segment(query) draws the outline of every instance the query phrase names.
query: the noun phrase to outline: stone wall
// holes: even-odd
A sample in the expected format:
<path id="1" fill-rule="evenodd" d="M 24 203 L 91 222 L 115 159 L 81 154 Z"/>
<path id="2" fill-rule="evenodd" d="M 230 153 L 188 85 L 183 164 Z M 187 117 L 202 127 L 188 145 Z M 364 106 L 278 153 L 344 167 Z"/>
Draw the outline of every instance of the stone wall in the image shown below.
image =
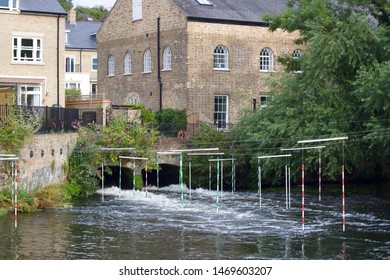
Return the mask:
<path id="1" fill-rule="evenodd" d="M 19 187 L 28 191 L 33 190 L 39 187 L 46 186 L 51 184 L 63 182 L 66 177 L 66 173 L 69 157 L 75 146 L 78 135 L 77 133 L 65 133 L 61 134 L 50 134 L 34 135 L 29 144 L 26 144 L 18 153 L 20 159 L 19 164 L 20 179 Z M 10 174 L 10 162 L 2 162 L 0 172 L 0 189 L 9 188 L 10 184 L 9 178 Z"/>

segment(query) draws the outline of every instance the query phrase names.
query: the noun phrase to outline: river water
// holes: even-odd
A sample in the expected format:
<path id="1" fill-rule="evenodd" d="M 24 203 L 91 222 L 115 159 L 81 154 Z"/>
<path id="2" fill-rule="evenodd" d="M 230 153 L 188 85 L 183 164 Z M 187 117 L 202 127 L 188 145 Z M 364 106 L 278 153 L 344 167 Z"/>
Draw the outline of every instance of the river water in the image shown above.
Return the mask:
<path id="1" fill-rule="evenodd" d="M 18 228 L 14 228 L 13 217 L 10 213 L 0 216 L 0 259 L 59 260 L 67 259 L 140 260 L 166 259 L 170 260 L 265 259 L 309 259 L 313 260 L 336 259 L 363 260 L 390 260 L 390 196 L 367 188 L 362 191 L 346 191 L 346 232 L 342 231 L 341 191 L 324 189 L 321 203 L 315 189 L 307 190 L 305 196 L 305 230 L 301 224 L 301 195 L 298 187 L 292 191 L 290 210 L 285 208 L 285 194 L 283 189 L 264 191 L 262 195 L 262 206 L 259 205 L 259 194 L 255 192 L 223 192 L 218 210 L 216 206 L 216 192 L 203 189 L 191 190 L 185 189 L 183 206 L 179 186 L 174 185 L 160 189 L 150 188 L 146 191 L 121 190 L 115 187 L 106 189 L 103 203 L 100 193 L 90 199 L 76 203 L 72 208 L 51 210 L 18 215 Z"/>

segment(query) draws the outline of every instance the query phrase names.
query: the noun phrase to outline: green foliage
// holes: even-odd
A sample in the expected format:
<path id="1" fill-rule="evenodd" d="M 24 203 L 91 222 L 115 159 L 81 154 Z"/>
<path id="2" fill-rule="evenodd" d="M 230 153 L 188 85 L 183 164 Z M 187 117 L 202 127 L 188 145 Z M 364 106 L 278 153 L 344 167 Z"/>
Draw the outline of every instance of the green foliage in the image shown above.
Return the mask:
<path id="1" fill-rule="evenodd" d="M 38 113 L 34 109 L 21 107 L 15 108 L 11 106 L 8 116 L 2 117 L 0 115 L 0 147 L 8 151 L 16 151 L 20 149 L 32 136 L 36 132 L 40 129 L 41 125 L 40 119 Z"/>
<path id="2" fill-rule="evenodd" d="M 70 88 L 72 89 L 66 89 L 65 92 L 65 96 L 68 97 L 72 97 L 77 98 L 81 97 L 81 90 L 74 88 Z"/>
<path id="3" fill-rule="evenodd" d="M 163 135 L 167 136 L 176 137 L 178 132 L 181 130 L 185 131 L 187 128 L 187 115 L 185 110 L 165 109 L 162 110 L 156 113 L 156 117 L 158 124 L 159 130 Z"/>
<path id="4" fill-rule="evenodd" d="M 99 21 L 101 21 L 109 12 L 104 6 L 100 5 L 92 8 L 79 6 L 76 7 L 76 10 L 78 14 L 86 14 L 91 16 L 95 19 Z"/>
<path id="5" fill-rule="evenodd" d="M 74 198 L 76 198 L 80 196 L 81 192 L 81 186 L 77 184 L 73 183 L 66 183 L 64 189 L 64 196 L 63 196 L 65 201 L 70 201 Z"/>
<path id="6" fill-rule="evenodd" d="M 58 0 L 59 4 L 63 7 L 65 11 L 69 11 L 73 6 L 72 0 Z"/>
<path id="7" fill-rule="evenodd" d="M 373 6 L 366 1 L 338 1 L 302 0 L 291 2 L 292 6 L 283 13 L 266 18 L 272 22 L 271 30 L 281 28 L 290 32 L 298 30 L 302 36 L 297 43 L 305 43 L 305 56 L 301 63 L 302 73 L 294 75 L 288 74 L 283 75 L 272 85 L 268 106 L 256 112 L 249 113 L 241 119 L 234 131 L 233 138 L 236 142 L 241 155 L 240 162 L 248 171 L 248 178 L 255 181 L 258 154 L 262 155 L 280 153 L 280 147 L 297 147 L 297 141 L 301 139 L 314 139 L 348 135 L 349 140 L 345 147 L 342 143 L 326 144 L 326 148 L 322 151 L 324 175 L 328 178 L 337 178 L 340 174 L 340 165 L 345 159 L 347 170 L 357 177 L 367 178 L 379 175 L 383 178 L 390 178 L 388 141 L 386 135 L 389 128 L 388 113 L 390 88 L 387 81 L 390 73 L 388 63 L 390 58 L 389 43 L 389 27 L 383 23 L 383 18 L 376 23 L 367 17 L 367 11 L 384 10 L 375 0 Z M 291 166 L 295 167 L 293 173 L 298 179 L 300 164 L 304 159 L 308 171 L 316 174 L 318 153 L 313 151 L 307 151 L 291 158 Z M 283 178 L 283 160 L 272 159 L 265 161 L 264 178 L 272 178 L 280 182 Z M 279 60 L 289 67 L 290 59 L 282 58 Z M 364 5 L 357 8 L 356 3 Z"/>

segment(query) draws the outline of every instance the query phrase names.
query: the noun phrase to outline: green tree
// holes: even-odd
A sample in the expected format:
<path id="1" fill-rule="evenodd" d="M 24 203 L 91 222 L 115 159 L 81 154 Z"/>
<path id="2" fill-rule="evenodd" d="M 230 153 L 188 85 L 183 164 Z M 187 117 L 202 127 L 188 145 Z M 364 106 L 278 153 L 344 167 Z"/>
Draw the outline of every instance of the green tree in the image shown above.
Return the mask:
<path id="1" fill-rule="evenodd" d="M 63 7 L 65 11 L 68 11 L 73 8 L 73 1 L 71 0 L 58 0 L 59 4 Z"/>
<path id="2" fill-rule="evenodd" d="M 350 140 L 345 147 L 338 143 L 330 144 L 323 150 L 324 174 L 335 179 L 340 173 L 339 167 L 346 154 L 347 169 L 363 177 L 371 176 L 375 173 L 381 157 L 376 156 L 384 150 L 372 148 L 364 138 L 368 128 L 372 128 L 370 121 L 372 112 L 363 109 L 368 102 L 361 96 L 364 92 L 357 89 L 363 84 L 358 80 L 364 78 L 369 79 L 369 74 L 361 69 L 373 69 L 374 65 L 383 63 L 389 60 L 389 31 L 387 26 L 369 16 L 368 11 L 380 10 L 380 7 L 363 6 L 366 1 L 338 1 L 303 0 L 290 2 L 290 8 L 281 14 L 266 17 L 271 23 L 270 30 L 281 28 L 290 32 L 298 30 L 301 35 L 297 43 L 304 44 L 305 53 L 301 66 L 303 70 L 301 74 L 292 74 L 288 72 L 280 77 L 271 87 L 271 97 L 267 107 L 243 117 L 234 132 L 234 139 L 242 151 L 244 162 L 250 162 L 250 168 L 254 173 L 258 154 L 279 153 L 281 147 L 295 147 L 299 139 L 310 139 L 348 135 Z M 306 152 L 301 156 L 295 156 L 292 160 L 297 172 L 303 157 L 312 173 L 316 172 L 318 155 L 312 152 Z M 283 178 L 279 160 L 268 161 L 266 172 L 274 178 Z"/>

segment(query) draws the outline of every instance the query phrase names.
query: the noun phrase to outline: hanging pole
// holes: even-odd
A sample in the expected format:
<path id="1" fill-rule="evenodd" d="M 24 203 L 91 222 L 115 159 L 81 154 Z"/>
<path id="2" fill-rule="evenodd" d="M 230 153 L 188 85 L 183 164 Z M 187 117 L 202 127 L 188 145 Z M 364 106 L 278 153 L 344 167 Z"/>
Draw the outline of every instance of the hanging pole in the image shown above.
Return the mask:
<path id="1" fill-rule="evenodd" d="M 11 162 L 11 186 L 12 200 L 12 204 L 14 204 L 14 196 L 15 180 L 15 173 L 14 175 L 15 169 L 15 164 L 13 160 Z"/>
<path id="2" fill-rule="evenodd" d="M 232 195 L 234 192 L 234 159 L 232 159 L 232 163 L 231 176 L 231 181 L 232 191 Z"/>
<path id="3" fill-rule="evenodd" d="M 133 199 L 135 195 L 136 183 L 136 166 L 135 159 L 133 159 Z"/>
<path id="4" fill-rule="evenodd" d="M 220 174 L 220 163 L 218 159 L 217 162 L 217 173 L 216 171 L 217 178 L 216 195 L 216 204 L 217 214 L 219 210 L 219 192 L 220 176 L 219 178 Z"/>
<path id="5" fill-rule="evenodd" d="M 286 196 L 286 209 L 288 209 L 288 172 L 287 163 L 285 166 L 285 180 Z"/>
<path id="6" fill-rule="evenodd" d="M 180 188 L 181 198 L 181 202 L 182 210 L 184 207 L 184 197 L 183 180 L 183 169 L 182 171 L 183 165 L 183 156 L 181 153 L 179 156 L 180 167 L 179 165 L 179 180 Z"/>
<path id="7" fill-rule="evenodd" d="M 120 159 L 120 164 L 119 179 L 119 188 L 121 191 L 121 186 L 122 182 L 121 184 L 122 170 L 122 159 Z"/>
<path id="8" fill-rule="evenodd" d="M 304 177 L 304 163 L 302 163 L 302 195 L 301 193 L 302 199 L 302 230 L 304 230 L 304 221 L 305 223 L 304 214 L 305 209 L 304 202 L 304 186 L 305 182 Z"/>
<path id="9" fill-rule="evenodd" d="M 260 158 L 258 158 L 258 186 L 259 200 L 259 204 L 260 208 L 262 206 L 261 195 L 261 173 Z"/>
<path id="10" fill-rule="evenodd" d="M 321 160 L 321 149 L 319 152 L 319 201 L 321 201 L 322 197 L 322 168 L 321 163 L 322 165 Z"/>
<path id="11" fill-rule="evenodd" d="M 14 224 L 15 228 L 17 228 L 17 224 L 18 206 L 18 184 L 19 180 L 18 175 L 18 164 L 15 169 L 15 179 L 14 186 L 15 184 L 14 197 Z"/>
<path id="12" fill-rule="evenodd" d="M 159 189 L 160 184 L 159 181 L 159 161 L 158 160 L 159 158 L 157 154 L 157 159 L 156 163 L 157 167 L 157 188 Z"/>
<path id="13" fill-rule="evenodd" d="M 191 201 L 192 197 L 192 193 L 191 195 L 192 189 L 191 174 L 191 166 L 192 168 L 191 163 L 191 157 L 189 160 L 189 196 Z"/>
<path id="14" fill-rule="evenodd" d="M 288 179 L 289 195 L 289 200 L 288 198 L 289 204 L 289 208 L 291 208 L 291 171 L 289 166 L 288 168 Z"/>
<path id="15" fill-rule="evenodd" d="M 148 161 L 146 161 L 145 172 L 145 183 L 146 197 L 148 193 Z"/>
<path id="16" fill-rule="evenodd" d="M 104 201 L 104 160 L 101 165 L 102 172 L 101 177 L 102 175 L 102 187 L 101 185 L 102 189 L 102 194 L 101 198 L 103 203 Z"/>
<path id="17" fill-rule="evenodd" d="M 209 162 L 209 191 L 211 191 L 211 174 L 212 176 L 211 172 L 211 168 L 212 170 L 211 166 L 211 162 Z"/>
<path id="18" fill-rule="evenodd" d="M 345 218 L 345 178 L 344 163 L 342 166 L 342 219 L 343 233 L 345 230 L 346 221 Z"/>
<path id="19" fill-rule="evenodd" d="M 225 162 L 221 161 L 221 196 L 220 194 L 221 198 L 221 202 L 222 201 L 223 193 L 223 189 L 224 177 L 223 179 L 224 175 L 224 163 Z"/>

